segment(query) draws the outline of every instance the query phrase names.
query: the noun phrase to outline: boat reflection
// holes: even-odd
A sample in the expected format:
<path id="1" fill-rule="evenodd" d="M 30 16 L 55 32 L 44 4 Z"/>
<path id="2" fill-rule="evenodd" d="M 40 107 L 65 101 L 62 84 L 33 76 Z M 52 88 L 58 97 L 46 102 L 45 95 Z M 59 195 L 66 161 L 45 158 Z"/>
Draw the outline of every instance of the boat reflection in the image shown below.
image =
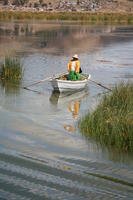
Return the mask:
<path id="1" fill-rule="evenodd" d="M 63 125 L 62 125 L 65 131 L 66 130 L 67 132 L 74 133 L 75 131 L 75 126 L 74 121 L 77 121 L 79 115 L 81 100 L 82 102 L 83 98 L 87 97 L 88 93 L 88 89 L 87 89 L 74 93 L 60 93 L 53 91 L 51 95 L 50 100 L 51 103 L 59 108 L 62 108 L 62 110 L 66 110 L 64 109 L 67 108 L 67 112 L 69 111 L 72 115 L 72 119 L 74 120 L 70 120 L 70 122 L 69 124 L 63 123 Z"/>
<path id="2" fill-rule="evenodd" d="M 71 103 L 73 100 L 73 102 L 76 101 L 81 101 L 84 97 L 88 96 L 89 90 L 88 92 L 88 88 L 85 88 L 85 89 L 74 93 L 70 92 L 58 93 L 60 92 L 54 91 L 53 91 L 51 95 L 49 101 L 50 99 L 51 104 L 59 106 L 59 105 L 64 104 Z"/>

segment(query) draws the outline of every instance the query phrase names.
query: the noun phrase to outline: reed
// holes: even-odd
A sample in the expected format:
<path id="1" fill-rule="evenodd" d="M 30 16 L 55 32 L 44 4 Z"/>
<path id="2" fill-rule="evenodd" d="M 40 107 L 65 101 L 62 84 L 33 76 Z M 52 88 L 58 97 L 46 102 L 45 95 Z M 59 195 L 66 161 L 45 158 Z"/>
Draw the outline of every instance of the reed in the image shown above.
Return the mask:
<path id="1" fill-rule="evenodd" d="M 98 13 L 80 12 L 34 12 L 30 11 L 26 12 L 22 11 L 1 11 L 0 14 L 0 20 L 10 20 L 14 19 L 17 20 L 21 19 L 22 20 L 26 19 L 30 19 L 49 20 L 61 20 L 80 21 L 84 21 L 96 24 L 103 23 L 110 23 L 108 24 L 116 23 L 120 23 L 133 24 L 133 15 L 132 13 L 126 14 L 128 13 Z"/>
<path id="2" fill-rule="evenodd" d="M 101 145 L 105 145 L 109 147 L 113 146 L 120 150 L 129 151 L 133 151 L 133 103 L 132 105 L 133 99 L 133 83 L 126 83 L 128 84 L 121 83 L 114 88 L 112 94 L 110 95 L 104 95 L 104 96 L 100 103 L 94 112 L 90 113 L 89 113 L 79 121 L 79 127 L 81 131 L 87 138 L 90 137 L 101 143 Z"/>
<path id="3" fill-rule="evenodd" d="M 5 57 L 5 58 L 4 62 L 0 64 L 0 78 L 2 81 L 6 81 L 19 82 L 22 80 L 23 73 L 23 69 L 22 64 L 21 64 L 19 59 L 17 58 Z"/>

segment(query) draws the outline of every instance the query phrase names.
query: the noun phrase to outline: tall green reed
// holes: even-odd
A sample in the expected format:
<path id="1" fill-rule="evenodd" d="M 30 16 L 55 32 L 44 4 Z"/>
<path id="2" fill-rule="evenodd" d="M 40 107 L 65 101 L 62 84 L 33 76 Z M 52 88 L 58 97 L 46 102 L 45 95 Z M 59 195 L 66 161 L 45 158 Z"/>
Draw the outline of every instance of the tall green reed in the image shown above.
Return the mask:
<path id="1" fill-rule="evenodd" d="M 23 72 L 23 68 L 21 63 L 19 59 L 18 58 L 14 58 L 8 57 L 6 55 L 4 62 L 0 64 L 0 78 L 1 80 L 14 81 L 20 81 L 22 80 Z"/>
<path id="2" fill-rule="evenodd" d="M 7 56 L 6 55 L 4 62 L 0 64 L 0 85 L 1 85 L 3 89 L 4 87 L 4 92 L 6 95 L 11 94 L 19 94 L 19 92 L 23 76 L 24 72 L 23 67 L 19 59 L 18 58 L 14 58 Z"/>
<path id="3" fill-rule="evenodd" d="M 115 87 L 111 95 L 105 95 L 100 103 L 94 112 L 90 113 L 89 113 L 79 121 L 79 127 L 82 133 L 87 137 L 91 137 L 97 141 L 101 143 L 101 145 L 110 147 L 111 146 L 115 147 L 120 150 L 129 151 L 133 151 L 133 97 L 133 83 L 126 83 L 128 84 L 121 83 L 121 84 Z"/>

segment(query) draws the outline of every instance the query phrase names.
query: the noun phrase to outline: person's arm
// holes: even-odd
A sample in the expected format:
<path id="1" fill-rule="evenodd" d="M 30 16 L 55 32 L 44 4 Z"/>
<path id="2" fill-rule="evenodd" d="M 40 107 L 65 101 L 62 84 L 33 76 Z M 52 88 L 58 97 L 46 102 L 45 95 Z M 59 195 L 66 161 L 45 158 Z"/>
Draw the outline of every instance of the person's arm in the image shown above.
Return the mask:
<path id="1" fill-rule="evenodd" d="M 76 67 L 75 72 L 78 73 L 79 73 L 80 67 L 80 62 L 78 61 L 76 61 Z"/>
<path id="2" fill-rule="evenodd" d="M 72 71 L 71 70 L 71 62 L 69 62 L 68 65 L 68 72 Z"/>

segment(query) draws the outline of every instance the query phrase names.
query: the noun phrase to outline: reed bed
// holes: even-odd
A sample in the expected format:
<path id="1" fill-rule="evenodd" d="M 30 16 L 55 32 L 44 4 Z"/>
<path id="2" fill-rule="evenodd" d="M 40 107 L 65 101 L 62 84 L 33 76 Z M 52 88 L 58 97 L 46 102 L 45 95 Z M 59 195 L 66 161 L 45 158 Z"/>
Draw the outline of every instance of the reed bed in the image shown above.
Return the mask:
<path id="1" fill-rule="evenodd" d="M 132 13 L 126 14 L 128 13 L 100 13 L 74 12 L 36 12 L 12 11 L 1 11 L 0 14 L 0 20 L 10 20 L 14 19 L 17 20 L 21 19 L 22 20 L 26 19 L 30 19 L 49 20 L 58 20 L 77 21 L 87 21 L 87 22 L 96 24 L 99 23 L 110 23 L 108 24 L 115 23 L 120 23 L 133 24 L 133 15 Z"/>
<path id="2" fill-rule="evenodd" d="M 23 73 L 23 69 L 22 64 L 21 64 L 19 59 L 17 58 L 5 57 L 4 63 L 1 63 L 0 66 L 0 77 L 1 81 L 2 81 L 18 82 L 19 83 L 22 79 Z"/>
<path id="3" fill-rule="evenodd" d="M 91 113 L 89 113 L 79 121 L 79 127 L 82 133 L 88 138 L 92 138 L 101 143 L 101 145 L 111 147 L 117 148 L 119 150 L 129 151 L 133 151 L 133 83 L 126 83 L 128 84 L 121 83 L 113 89 L 113 91 L 111 95 L 105 95 L 95 111 Z"/>

